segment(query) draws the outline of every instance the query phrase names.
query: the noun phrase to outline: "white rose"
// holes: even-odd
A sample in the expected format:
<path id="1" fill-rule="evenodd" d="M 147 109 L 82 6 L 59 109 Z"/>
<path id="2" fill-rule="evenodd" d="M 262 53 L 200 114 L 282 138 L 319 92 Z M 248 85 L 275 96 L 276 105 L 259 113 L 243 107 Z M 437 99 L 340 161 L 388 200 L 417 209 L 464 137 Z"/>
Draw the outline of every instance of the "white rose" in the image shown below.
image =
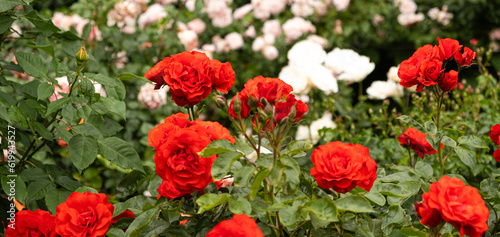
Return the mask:
<path id="1" fill-rule="evenodd" d="M 268 34 L 273 35 L 274 37 L 278 37 L 282 34 L 280 22 L 277 20 L 268 20 L 270 21 L 266 21 L 263 26 L 262 31 L 265 35 Z"/>
<path id="2" fill-rule="evenodd" d="M 297 43 L 289 50 L 287 55 L 289 60 L 290 61 L 298 63 L 309 63 L 320 64 L 324 62 L 326 58 L 327 54 L 326 53 L 321 46 L 321 45 L 315 42 L 307 40 L 304 40 Z"/>
<path id="3" fill-rule="evenodd" d="M 279 52 L 278 52 L 277 48 L 271 45 L 266 45 L 262 50 L 262 52 L 265 58 L 269 60 L 273 60 L 277 58 L 279 56 Z"/>
<path id="4" fill-rule="evenodd" d="M 332 114 L 327 112 L 325 112 L 323 116 L 319 119 L 312 122 L 310 126 L 300 125 L 297 130 L 296 136 L 296 140 L 305 140 L 314 144 L 315 144 L 320 140 L 319 131 L 323 128 L 329 128 L 334 129 L 336 128 L 336 124 L 332 121 Z"/>
<path id="5" fill-rule="evenodd" d="M 233 32 L 225 36 L 225 41 L 227 42 L 228 46 L 231 50 L 235 50 L 239 49 L 243 46 L 244 42 L 243 38 L 240 34 L 236 32 Z"/>
<path id="6" fill-rule="evenodd" d="M 387 98 L 388 97 L 399 97 L 403 96 L 403 87 L 399 85 L 392 81 L 374 81 L 369 88 L 368 87 L 366 91 L 367 93 L 369 98 L 382 100 Z"/>
<path id="7" fill-rule="evenodd" d="M 307 94 L 311 88 L 311 84 L 308 76 L 307 73 L 302 70 L 300 70 L 301 68 L 290 65 L 283 67 L 278 77 L 293 88 L 293 92 L 299 94 Z"/>
<path id="8" fill-rule="evenodd" d="M 393 81 L 394 82 L 399 83 L 401 79 L 399 78 L 398 74 L 399 66 L 395 66 L 391 67 L 387 73 L 387 77 L 389 81 Z"/>
<path id="9" fill-rule="evenodd" d="M 336 75 L 337 75 L 337 79 L 342 80 L 353 82 L 359 82 L 365 79 L 367 75 L 371 73 L 375 69 L 375 64 L 370 62 L 369 58 L 365 56 L 362 56 L 350 49 L 342 49 L 336 48 L 328 54 L 325 62 L 325 66 L 329 69 Z"/>

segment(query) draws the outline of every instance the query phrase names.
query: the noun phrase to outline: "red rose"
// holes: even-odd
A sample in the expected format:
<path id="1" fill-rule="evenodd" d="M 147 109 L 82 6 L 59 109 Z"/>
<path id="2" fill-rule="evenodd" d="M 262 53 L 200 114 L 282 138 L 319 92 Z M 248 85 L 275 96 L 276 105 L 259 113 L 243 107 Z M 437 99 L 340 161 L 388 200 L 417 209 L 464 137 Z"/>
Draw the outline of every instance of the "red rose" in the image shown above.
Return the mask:
<path id="1" fill-rule="evenodd" d="M 439 46 L 438 46 L 444 58 L 444 60 L 447 60 L 453 57 L 454 57 L 455 53 L 461 50 L 462 46 L 463 45 L 460 45 L 458 41 L 450 38 L 447 38 L 443 39 L 437 38 L 437 39 L 439 42 Z"/>
<path id="2" fill-rule="evenodd" d="M 369 192 L 377 176 L 376 174 L 377 166 L 376 162 L 369 156 L 369 149 L 359 144 L 346 144 L 338 141 L 328 143 L 324 145 L 320 145 L 312 154 L 312 162 L 314 166 L 311 170 L 311 175 L 315 177 L 319 186 L 325 189 L 333 188 L 337 192 L 345 193 L 358 186 Z"/>
<path id="3" fill-rule="evenodd" d="M 243 119 L 247 118 L 250 114 L 251 109 L 248 105 L 248 99 L 249 99 L 248 95 L 240 94 L 241 92 L 236 95 L 235 95 L 230 103 L 229 112 L 234 118 L 237 118 L 237 112 L 234 111 L 240 111 L 239 113 L 241 118 Z M 237 103 L 237 105 L 234 104 Z"/>
<path id="4" fill-rule="evenodd" d="M 15 222 L 10 222 L 7 227 L 5 234 L 8 237 L 25 237 L 31 236 L 50 237 L 54 237 L 56 236 L 54 220 L 55 216 L 50 214 L 50 212 L 38 209 L 34 213 L 30 210 L 26 210 L 20 211 L 15 214 Z"/>
<path id="5" fill-rule="evenodd" d="M 207 134 L 210 141 L 216 141 L 214 140 L 224 139 L 228 140 L 232 143 L 234 144 L 235 142 L 235 138 L 230 134 L 228 130 L 219 123 L 218 122 L 206 121 L 196 120 L 195 126 L 194 124 L 193 127 L 195 130 L 197 126 L 201 126 L 204 130 L 199 133 L 203 132 Z"/>
<path id="6" fill-rule="evenodd" d="M 436 51 L 432 45 L 428 44 L 423 46 L 416 50 L 412 56 L 408 59 L 403 61 L 400 65 L 398 72 L 398 77 L 401 79 L 400 84 L 405 87 L 411 87 L 420 84 L 419 80 L 417 78 L 419 77 L 421 65 L 424 60 L 429 58 L 433 51 Z M 416 90 L 420 92 L 423 86 L 424 85 L 419 85 L 419 89 Z"/>
<path id="7" fill-rule="evenodd" d="M 69 196 L 65 202 L 57 206 L 56 211 L 55 227 L 57 234 L 58 234 L 64 237 L 96 237 L 105 236 L 106 233 L 111 223 L 114 207 L 108 200 L 105 194 L 98 194 L 87 192 L 84 193 L 74 192 Z"/>
<path id="8" fill-rule="evenodd" d="M 164 144 L 168 136 L 168 134 L 178 130 L 182 128 L 191 126 L 193 122 L 188 120 L 189 114 L 177 113 L 166 118 L 165 121 L 149 131 L 148 137 L 148 141 L 149 145 L 155 147 L 153 148 L 157 148 L 161 145 Z"/>
<path id="9" fill-rule="evenodd" d="M 211 231 L 207 233 L 206 237 L 262 237 L 264 236 L 262 232 L 258 227 L 255 221 L 251 218 L 244 214 L 235 214 L 231 220 L 225 220 L 216 225 Z"/>
<path id="10" fill-rule="evenodd" d="M 496 161 L 500 162 L 500 149 L 499 149 L 495 151 L 494 150 L 493 156 Z"/>
<path id="11" fill-rule="evenodd" d="M 119 220 L 122 218 L 133 218 L 135 217 L 134 213 L 129 210 L 127 210 L 118 215 L 112 218 L 111 223 L 114 224 Z"/>
<path id="12" fill-rule="evenodd" d="M 216 60 L 211 60 L 209 65 L 211 70 L 213 88 L 219 91 L 224 93 L 228 93 L 228 92 L 234 84 L 235 82 L 235 73 L 230 64 L 231 63 L 225 62 L 227 63 L 221 63 L 220 61 Z"/>
<path id="13" fill-rule="evenodd" d="M 162 196 L 167 198 L 168 199 L 173 199 L 190 195 L 190 194 L 194 192 L 191 190 L 188 191 L 182 190 L 177 189 L 173 184 L 165 180 L 162 180 L 162 183 L 157 190 L 159 194 L 157 197 L 157 199 L 161 198 Z"/>
<path id="14" fill-rule="evenodd" d="M 452 71 L 445 73 L 445 75 L 439 82 L 439 87 L 444 91 L 449 91 L 453 90 L 456 86 L 458 82 L 458 72 L 454 70 L 450 70 Z"/>
<path id="15" fill-rule="evenodd" d="M 490 137 L 490 138 L 495 144 L 499 144 L 500 140 L 500 124 L 497 124 L 491 127 L 491 133 L 488 133 Z"/>
<path id="16" fill-rule="evenodd" d="M 441 78 L 443 70 L 442 69 L 442 61 L 436 60 L 427 59 L 422 62 L 420 69 L 418 81 L 422 84 L 426 86 L 430 86 L 438 84 L 438 80 Z"/>
<path id="17" fill-rule="evenodd" d="M 206 98 L 211 93 L 212 87 L 212 78 L 211 78 L 209 65 L 210 59 L 203 53 L 192 51 L 191 53 L 187 52 L 183 52 L 172 56 L 170 61 L 165 68 L 163 78 L 165 82 L 170 88 L 170 92 L 175 103 L 180 106 L 192 106 L 199 103 L 201 100 Z"/>
<path id="18" fill-rule="evenodd" d="M 153 67 L 148 70 L 144 76 L 145 77 L 151 81 L 155 83 L 155 89 L 159 89 L 160 88 L 164 85 L 166 84 L 163 78 L 164 74 L 164 71 L 170 61 L 170 57 L 169 59 L 168 57 L 163 60 L 159 62 Z"/>
<path id="19" fill-rule="evenodd" d="M 296 108 L 294 110 L 293 118 L 289 119 L 293 119 L 294 123 L 299 123 L 301 119 L 305 112 L 307 112 L 308 108 L 306 104 L 299 100 L 297 100 L 293 94 L 289 94 L 291 95 L 288 95 L 285 101 L 280 101 L 276 102 L 274 110 L 274 120 L 276 123 L 280 123 L 283 119 L 289 117 L 290 113 L 292 110 L 292 108 Z"/>
<path id="20" fill-rule="evenodd" d="M 416 203 L 415 206 L 416 213 L 422 218 L 420 222 L 424 225 L 431 226 L 435 226 L 439 225 L 442 221 L 441 215 L 439 211 L 440 210 L 430 208 L 427 202 L 423 201 L 424 202 Z"/>
<path id="21" fill-rule="evenodd" d="M 476 53 L 469 48 L 467 47 L 464 48 L 464 52 L 463 54 L 459 51 L 455 53 L 454 58 L 459 66 L 461 67 L 465 66 L 469 66 L 474 58 L 477 56 L 477 53 Z"/>
<path id="22" fill-rule="evenodd" d="M 410 147 L 417 153 L 419 157 L 423 157 L 425 155 L 429 155 L 437 153 L 437 149 L 436 151 L 429 143 L 426 139 L 427 134 L 422 133 L 416 129 L 414 128 L 408 128 L 405 133 L 399 136 L 398 139 L 399 140 L 401 145 L 405 147 L 409 146 Z"/>
<path id="23" fill-rule="evenodd" d="M 479 237 L 488 229 L 487 222 L 489 215 L 489 211 L 477 189 L 473 187 L 464 184 L 460 179 L 443 176 L 439 181 L 431 184 L 429 192 L 423 194 L 423 202 L 426 203 L 431 208 L 439 211 L 443 220 L 450 223 L 457 228 L 462 236 L 465 234 L 472 237 Z"/>

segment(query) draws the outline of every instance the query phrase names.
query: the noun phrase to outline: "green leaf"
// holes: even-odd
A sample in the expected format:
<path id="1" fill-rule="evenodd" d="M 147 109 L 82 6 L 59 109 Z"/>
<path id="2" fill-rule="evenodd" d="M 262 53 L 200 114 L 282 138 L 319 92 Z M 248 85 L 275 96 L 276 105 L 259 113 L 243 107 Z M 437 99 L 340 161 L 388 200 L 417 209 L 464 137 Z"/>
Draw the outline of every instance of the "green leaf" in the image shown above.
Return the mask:
<path id="1" fill-rule="evenodd" d="M 443 136 L 442 140 L 440 141 L 445 145 L 450 147 L 454 147 L 453 148 L 457 146 L 457 143 L 451 138 L 447 136 Z"/>
<path id="2" fill-rule="evenodd" d="M 415 228 L 411 227 L 405 227 L 399 230 L 407 236 L 427 237 L 427 233 Z"/>
<path id="3" fill-rule="evenodd" d="M 0 1 L 0 13 L 3 12 L 7 11 L 17 6 L 22 4 L 20 0 L 4 0 Z"/>
<path id="4" fill-rule="evenodd" d="M 64 188 L 72 192 L 79 188 L 83 186 L 80 182 L 73 179 L 67 176 L 60 176 L 56 178 L 55 182 L 60 185 Z"/>
<path id="5" fill-rule="evenodd" d="M 429 180 L 431 177 L 432 179 L 433 171 L 433 167 L 427 163 L 423 161 L 418 161 L 415 167 L 415 169 L 418 175 L 427 180 Z"/>
<path id="6" fill-rule="evenodd" d="M 96 139 L 103 139 L 103 135 L 102 134 L 97 128 L 90 124 L 79 124 L 72 127 L 70 128 L 78 134 L 80 134 L 93 137 Z"/>
<path id="7" fill-rule="evenodd" d="M 14 21 L 15 21 L 15 19 L 9 16 L 5 15 L 0 15 L 0 34 L 2 34 L 8 30 L 10 30 L 9 29 Z M 3 3 L 0 3 L 0 13 L 1 11 L 1 4 Z"/>
<path id="8" fill-rule="evenodd" d="M 116 100 L 116 99 L 105 97 L 101 97 L 103 104 L 108 111 L 114 113 L 118 115 L 125 120 L 126 120 L 125 114 L 126 112 L 126 107 L 125 102 Z"/>
<path id="9" fill-rule="evenodd" d="M 75 134 L 71 139 L 68 144 L 69 156 L 70 159 L 77 169 L 81 172 L 91 164 L 94 162 L 98 153 L 98 148 L 96 140 L 92 137 L 84 136 L 80 134 Z"/>
<path id="10" fill-rule="evenodd" d="M 106 236 L 111 237 L 123 237 L 125 235 L 124 231 L 118 228 L 109 228 L 107 232 L 106 231 Z"/>
<path id="11" fill-rule="evenodd" d="M 49 103 L 45 117 L 46 116 L 47 116 L 65 107 L 66 107 L 70 100 L 70 98 L 68 97 L 63 97 L 63 98 L 56 100 L 50 103 Z"/>
<path id="12" fill-rule="evenodd" d="M 230 199 L 229 200 L 229 209 L 232 213 L 237 214 L 243 214 L 250 215 L 252 210 L 251 204 L 244 198 L 241 197 L 236 200 Z"/>
<path id="13" fill-rule="evenodd" d="M 116 78 L 112 78 L 100 73 L 98 74 L 93 75 L 91 74 L 84 74 L 88 77 L 94 81 L 106 86 L 114 87 L 119 86 L 124 84 L 119 80 Z"/>
<path id="14" fill-rule="evenodd" d="M 48 44 L 49 45 L 27 45 L 31 48 L 37 48 L 42 50 L 51 56 L 54 57 L 54 47 L 52 45 Z"/>
<path id="15" fill-rule="evenodd" d="M 197 154 L 201 157 L 209 157 L 216 154 L 219 154 L 236 151 L 235 150 L 233 145 L 229 140 L 225 139 L 220 139 L 212 142 L 205 148 Z"/>
<path id="16" fill-rule="evenodd" d="M 459 138 L 458 139 L 458 143 L 472 147 L 477 148 L 485 148 L 489 150 L 489 148 L 485 141 L 484 140 L 478 137 L 473 135 L 468 135 L 470 136 L 463 136 Z"/>
<path id="17" fill-rule="evenodd" d="M 60 31 L 60 29 L 54 25 L 52 21 L 50 20 L 43 19 L 38 15 L 37 11 L 33 10 L 32 11 L 25 15 L 25 18 L 29 20 L 32 23 L 40 30 L 56 32 Z"/>
<path id="18" fill-rule="evenodd" d="M 291 206 L 287 206 L 285 207 L 280 209 L 278 213 L 279 213 L 279 218 L 281 223 L 286 226 L 292 226 L 296 224 L 299 220 L 300 214 L 298 208 L 299 207 Z"/>
<path id="19" fill-rule="evenodd" d="M 11 122 L 10 118 L 9 117 L 8 112 L 6 108 L 2 106 L 0 106 L 0 118 L 4 120 L 10 124 Z"/>
<path id="20" fill-rule="evenodd" d="M 381 194 L 377 192 L 376 192 L 371 191 L 363 195 L 365 196 L 365 197 L 374 203 L 380 206 L 384 206 L 386 201 L 385 197 Z"/>
<path id="21" fill-rule="evenodd" d="M 116 137 L 109 137 L 104 139 L 98 140 L 99 149 L 103 157 L 107 159 L 113 163 L 123 168 L 136 170 L 145 173 L 139 156 L 135 150 L 132 145 L 123 140 Z"/>
<path id="22" fill-rule="evenodd" d="M 47 193 L 52 192 L 54 192 L 56 188 L 55 184 L 49 180 L 43 179 L 45 180 L 41 180 L 30 183 L 27 188 L 27 193 L 26 202 L 37 200 L 41 199 L 45 197 Z"/>
<path id="23" fill-rule="evenodd" d="M 331 200 L 324 198 L 316 200 L 314 200 L 309 202 L 304 205 L 304 210 L 312 214 L 321 220 L 331 222 L 337 222 L 338 220 L 338 211 L 336 206 L 334 202 Z"/>
<path id="24" fill-rule="evenodd" d="M 142 183 L 145 176 L 145 174 L 138 171 L 132 171 L 132 172 L 126 175 L 117 186 L 115 190 L 115 195 L 119 198 L 123 198 L 128 196 L 133 193 L 139 188 Z"/>
<path id="25" fill-rule="evenodd" d="M 379 184 L 375 184 L 372 188 L 375 192 L 378 192 L 385 195 L 395 197 L 406 197 L 410 195 L 410 192 L 402 187 L 396 184 L 388 183 L 377 183 Z"/>
<path id="26" fill-rule="evenodd" d="M 381 219 L 383 221 L 382 226 L 384 229 L 390 225 L 393 224 L 401 224 L 404 220 L 405 212 L 403 208 L 401 206 L 397 205 L 394 205 L 390 206 L 387 213 L 382 214 Z"/>
<path id="27" fill-rule="evenodd" d="M 144 212 L 134 219 L 134 220 L 130 225 L 125 233 L 124 237 L 132 237 L 139 236 L 144 229 L 150 224 L 159 213 L 159 211 L 156 207 L 151 209 Z"/>
<path id="28" fill-rule="evenodd" d="M 236 152 L 232 151 L 234 152 L 224 153 L 219 155 L 217 159 L 213 162 L 211 170 L 213 179 L 216 181 L 220 180 L 226 175 L 234 161 L 243 156 L 243 154 Z"/>
<path id="29" fill-rule="evenodd" d="M 94 193 L 100 193 L 97 190 L 91 187 L 83 186 L 82 186 L 78 188 L 73 192 L 78 192 L 83 193 L 87 192 Z"/>
<path id="30" fill-rule="evenodd" d="M 426 132 L 427 130 L 427 135 L 431 136 L 436 134 L 437 130 L 437 128 L 434 122 L 433 121 L 429 121 L 424 124 L 424 125 Z"/>
<path id="31" fill-rule="evenodd" d="M 425 128 L 422 124 L 418 122 L 406 115 L 403 115 L 399 117 L 396 119 L 402 120 L 404 122 L 409 124 L 421 132 L 425 133 L 427 132 Z"/>
<path id="32" fill-rule="evenodd" d="M 228 194 L 217 194 L 207 193 L 202 196 L 196 200 L 196 202 L 200 207 L 197 213 L 198 214 L 200 214 L 206 211 L 208 211 L 228 201 L 232 197 Z"/>
<path id="33" fill-rule="evenodd" d="M 459 146 L 454 149 L 455 152 L 463 163 L 471 169 L 474 169 L 476 161 L 475 158 L 474 154 L 469 150 L 466 148 Z"/>
<path id="34" fill-rule="evenodd" d="M 1 181 L 2 188 L 4 192 L 7 196 L 12 197 L 14 198 L 22 203 L 26 203 L 27 190 L 26 185 L 22 179 L 21 176 L 11 177 L 6 176 L 2 176 Z"/>
<path id="35" fill-rule="evenodd" d="M 253 173 L 255 170 L 256 169 L 252 166 L 244 166 L 234 172 L 234 181 L 233 185 L 236 187 L 243 187 L 247 186 Z"/>
<path id="36" fill-rule="evenodd" d="M 56 213 L 56 207 L 60 204 L 66 201 L 66 199 L 70 196 L 72 192 L 63 190 L 55 190 L 51 192 L 48 192 L 45 196 L 45 200 L 47 207 L 52 214 L 55 215 Z"/>
<path id="37" fill-rule="evenodd" d="M 37 94 L 38 100 L 41 100 L 45 99 L 49 97 L 53 94 L 55 89 L 53 85 L 46 83 L 40 83 L 37 88 Z"/>
<path id="38" fill-rule="evenodd" d="M 130 81 L 131 78 L 139 79 L 147 82 L 151 83 L 148 79 L 142 76 L 140 76 L 130 73 L 124 73 L 122 74 L 121 74 L 117 76 L 118 78 L 119 79 L 123 81 Z"/>
<path id="39" fill-rule="evenodd" d="M 369 201 L 362 197 L 358 196 L 347 196 L 336 200 L 335 203 L 337 208 L 342 211 L 348 211 L 356 213 L 361 213 L 374 212 L 374 210 L 371 205 Z"/>
<path id="40" fill-rule="evenodd" d="M 37 133 L 43 137 L 43 138 L 47 140 L 51 140 L 53 137 L 51 132 L 44 126 L 38 122 L 33 122 L 35 123 L 32 123 L 33 128 L 35 129 Z"/>
<path id="41" fill-rule="evenodd" d="M 44 77 L 49 80 L 51 79 L 47 76 L 48 69 L 47 71 L 47 69 L 43 63 L 42 59 L 37 55 L 23 52 L 14 52 L 14 54 L 17 60 L 19 65 L 25 72 L 31 76 L 36 77 Z"/>
<path id="42" fill-rule="evenodd" d="M 266 168 L 262 168 L 257 174 L 250 188 L 250 196 L 251 200 L 254 200 L 260 188 L 262 183 L 269 173 L 269 170 Z"/>
<path id="43" fill-rule="evenodd" d="M 285 154 L 292 157 L 303 152 L 310 150 L 313 146 L 311 143 L 303 141 L 293 141 L 289 143 L 283 151 L 282 154 Z"/>

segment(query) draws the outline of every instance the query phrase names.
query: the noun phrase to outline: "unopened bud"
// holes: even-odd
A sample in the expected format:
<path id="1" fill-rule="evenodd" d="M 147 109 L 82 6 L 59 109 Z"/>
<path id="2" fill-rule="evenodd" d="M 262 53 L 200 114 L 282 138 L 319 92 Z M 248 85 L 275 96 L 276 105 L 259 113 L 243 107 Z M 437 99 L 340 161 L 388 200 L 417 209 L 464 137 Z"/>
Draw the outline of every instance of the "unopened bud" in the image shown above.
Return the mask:
<path id="1" fill-rule="evenodd" d="M 237 95 L 234 99 L 234 100 L 232 108 L 235 113 L 238 114 L 241 112 L 241 105 L 242 103 L 239 97 Z"/>
<path id="2" fill-rule="evenodd" d="M 292 107 L 288 116 L 288 117 L 292 119 L 295 118 L 297 112 L 296 105 L 292 106 Z"/>
<path id="3" fill-rule="evenodd" d="M 256 108 L 258 103 L 256 99 L 255 97 L 254 99 L 254 97 L 250 95 L 247 103 L 250 108 L 250 109 L 254 109 Z"/>
<path id="4" fill-rule="evenodd" d="M 225 97 L 221 95 L 216 95 L 215 103 L 218 108 L 222 108 L 221 109 L 226 107 L 227 103 L 227 101 Z"/>
<path id="5" fill-rule="evenodd" d="M 77 61 L 77 64 L 81 64 L 87 61 L 88 61 L 89 57 L 89 55 L 88 55 L 84 46 L 82 46 L 80 50 L 77 52 L 75 56 Z"/>
<path id="6" fill-rule="evenodd" d="M 274 115 L 274 107 L 270 104 L 269 103 L 265 105 L 264 112 L 267 116 L 268 118 L 272 118 Z"/>

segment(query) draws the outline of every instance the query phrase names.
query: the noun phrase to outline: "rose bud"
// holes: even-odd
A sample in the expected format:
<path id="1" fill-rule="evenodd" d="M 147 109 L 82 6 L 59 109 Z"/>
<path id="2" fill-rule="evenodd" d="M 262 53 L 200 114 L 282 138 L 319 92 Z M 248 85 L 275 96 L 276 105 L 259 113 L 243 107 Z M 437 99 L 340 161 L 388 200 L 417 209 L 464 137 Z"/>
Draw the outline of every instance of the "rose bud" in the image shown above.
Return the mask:
<path id="1" fill-rule="evenodd" d="M 77 52 L 75 56 L 77 61 L 77 64 L 80 65 L 85 62 L 89 60 L 89 56 L 86 52 L 86 50 L 84 46 L 82 46 L 80 50 Z"/>
<path id="2" fill-rule="evenodd" d="M 218 108 L 222 108 L 221 109 L 226 107 L 227 105 L 227 101 L 225 97 L 221 95 L 216 95 L 215 103 Z"/>
<path id="3" fill-rule="evenodd" d="M 458 72 L 453 70 L 452 70 L 449 72 L 445 73 L 445 75 L 439 82 L 439 87 L 444 91 L 449 91 L 453 90 L 456 86 L 458 82 Z"/>

